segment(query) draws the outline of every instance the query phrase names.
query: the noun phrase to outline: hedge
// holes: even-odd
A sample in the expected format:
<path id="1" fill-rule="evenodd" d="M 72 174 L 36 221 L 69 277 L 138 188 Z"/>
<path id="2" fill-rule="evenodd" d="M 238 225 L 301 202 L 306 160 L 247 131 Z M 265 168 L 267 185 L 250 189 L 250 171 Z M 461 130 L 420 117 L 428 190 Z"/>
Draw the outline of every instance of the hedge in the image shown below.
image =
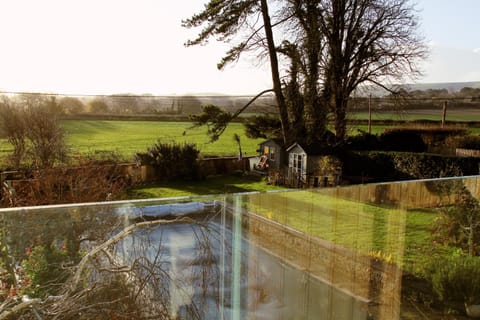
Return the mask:
<path id="1" fill-rule="evenodd" d="M 480 158 L 467 157 L 463 158 L 451 156 L 444 156 L 424 153 L 402 152 L 389 152 L 373 151 L 371 152 L 345 152 L 341 157 L 343 164 L 343 175 L 346 177 L 362 177 L 363 182 L 367 177 L 369 181 L 390 181 L 414 179 L 423 179 L 444 177 L 451 176 L 458 176 L 475 175 L 479 174 L 479 168 Z"/>

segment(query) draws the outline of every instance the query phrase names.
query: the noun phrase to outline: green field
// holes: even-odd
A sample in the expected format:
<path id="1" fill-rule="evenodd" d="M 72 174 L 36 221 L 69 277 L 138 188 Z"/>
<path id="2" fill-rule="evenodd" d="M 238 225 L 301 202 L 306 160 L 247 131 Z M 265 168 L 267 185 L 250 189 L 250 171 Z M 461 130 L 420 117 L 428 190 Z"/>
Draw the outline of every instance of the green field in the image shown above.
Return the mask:
<path id="1" fill-rule="evenodd" d="M 191 123 L 184 122 L 141 121 L 77 120 L 63 120 L 63 124 L 66 134 L 67 143 L 73 154 L 91 154 L 114 151 L 127 160 L 132 159 L 135 153 L 144 151 L 158 140 L 165 142 L 182 142 L 195 143 L 204 157 L 213 156 L 234 156 L 238 154 L 238 147 L 233 138 L 234 133 L 240 134 L 243 153 L 247 156 L 255 155 L 259 143 L 264 139 L 251 139 L 246 137 L 242 123 L 233 123 L 229 125 L 224 133 L 218 141 L 210 143 L 206 133 L 206 127 L 190 129 Z M 373 119 L 382 120 L 382 119 L 407 120 L 407 118 L 390 113 L 374 114 Z M 4 158 L 13 148 L 4 139 L 0 139 L 0 159 Z M 358 134 L 359 130 L 367 131 L 367 125 L 348 125 L 348 134 Z M 479 115 L 460 113 L 454 116 L 459 120 L 478 120 Z M 384 131 L 387 125 L 372 125 L 372 133 L 379 134 Z M 427 115 L 413 113 L 408 116 L 408 120 L 428 119 Z M 353 119 L 365 119 L 367 113 L 356 113 L 349 117 Z M 468 128 L 474 134 L 480 134 L 480 128 Z M 430 114 L 430 119 L 439 116 Z"/>
<path id="2" fill-rule="evenodd" d="M 442 117 L 442 109 L 440 108 L 437 110 L 404 110 L 396 112 L 394 111 L 382 111 L 372 112 L 372 120 L 389 120 L 408 121 L 419 120 L 438 121 L 440 124 Z M 480 121 L 480 110 L 474 109 L 460 109 L 458 110 L 447 111 L 446 120 L 449 121 Z M 368 119 L 368 112 L 352 112 L 348 114 L 348 119 L 361 119 L 365 120 Z"/>
<path id="3" fill-rule="evenodd" d="M 205 127 L 190 129 L 191 123 L 187 122 L 128 121 L 74 120 L 64 120 L 63 124 L 66 134 L 67 143 L 73 154 L 92 154 L 107 151 L 114 151 L 126 159 L 132 159 L 135 152 L 144 151 L 158 140 L 165 142 L 182 142 L 195 143 L 203 156 L 234 156 L 238 154 L 238 147 L 233 138 L 235 132 L 241 136 L 241 144 L 244 155 L 255 155 L 258 144 L 263 139 L 249 139 L 244 134 L 243 124 L 237 123 L 232 123 L 219 140 L 213 143 L 209 143 Z M 11 147 L 3 138 L 0 142 L 0 158 L 5 156 L 11 151 Z"/>
<path id="4" fill-rule="evenodd" d="M 122 155 L 128 157 L 139 151 L 143 151 L 158 140 L 164 142 L 195 143 L 204 156 L 233 156 L 238 154 L 238 147 L 233 138 L 234 133 L 240 134 L 241 138 L 242 150 L 245 155 L 255 155 L 260 139 L 250 139 L 245 136 L 243 126 L 239 123 L 232 123 L 218 141 L 210 143 L 206 133 L 206 127 L 190 129 L 191 123 L 187 122 L 163 122 L 141 121 L 80 121 L 70 120 L 64 122 L 68 144 L 77 152 L 83 153 L 103 151 L 115 151 Z"/>

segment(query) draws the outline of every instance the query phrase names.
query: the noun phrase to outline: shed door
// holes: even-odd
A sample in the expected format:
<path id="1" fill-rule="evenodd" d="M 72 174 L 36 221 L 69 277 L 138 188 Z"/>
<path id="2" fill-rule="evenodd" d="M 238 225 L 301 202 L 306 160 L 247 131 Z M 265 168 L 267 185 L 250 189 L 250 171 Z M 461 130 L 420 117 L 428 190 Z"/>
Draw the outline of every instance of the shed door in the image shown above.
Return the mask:
<path id="1" fill-rule="evenodd" d="M 302 154 L 301 154 L 294 153 L 290 154 L 290 167 L 292 170 L 294 172 L 298 175 L 303 175 L 304 167 L 304 155 Z"/>

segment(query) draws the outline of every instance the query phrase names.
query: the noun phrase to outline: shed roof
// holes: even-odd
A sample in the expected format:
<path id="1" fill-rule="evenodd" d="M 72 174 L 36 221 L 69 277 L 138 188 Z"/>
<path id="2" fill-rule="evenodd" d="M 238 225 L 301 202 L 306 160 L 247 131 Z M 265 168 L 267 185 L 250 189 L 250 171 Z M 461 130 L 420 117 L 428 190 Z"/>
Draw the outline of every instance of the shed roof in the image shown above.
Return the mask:
<path id="1" fill-rule="evenodd" d="M 272 138 L 273 139 L 268 139 L 263 141 L 258 144 L 262 145 L 268 143 L 268 142 L 272 142 L 283 148 L 283 141 L 282 139 Z"/>
<path id="2" fill-rule="evenodd" d="M 303 149 L 306 154 L 309 155 L 319 155 L 324 154 L 326 149 L 324 145 L 319 142 L 315 142 L 310 144 L 305 144 L 296 142 L 286 149 L 287 153 L 288 152 L 296 146 L 298 146 Z"/>

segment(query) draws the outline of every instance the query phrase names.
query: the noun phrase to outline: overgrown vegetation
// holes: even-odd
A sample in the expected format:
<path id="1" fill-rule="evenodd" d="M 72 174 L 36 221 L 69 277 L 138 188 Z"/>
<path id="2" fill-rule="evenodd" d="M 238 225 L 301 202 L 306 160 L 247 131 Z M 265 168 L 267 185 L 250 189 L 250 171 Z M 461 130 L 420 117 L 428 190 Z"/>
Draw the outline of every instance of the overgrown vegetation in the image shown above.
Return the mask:
<path id="1" fill-rule="evenodd" d="M 165 254 L 165 243 L 156 241 L 152 247 L 151 230 L 162 238 L 162 226 L 169 224 L 186 224 L 199 234 L 195 237 L 199 247 L 195 252 L 209 259 L 209 240 L 207 227 L 187 218 L 181 218 L 171 221 L 159 220 L 133 223 L 125 226 L 125 217 L 116 213 L 114 208 L 106 206 L 96 206 L 38 211 L 19 211 L 14 222 L 3 213 L 0 217 L 2 224 L 0 264 L 5 267 L 0 274 L 1 293 L 0 298 L 0 319 L 32 320 L 43 319 L 79 320 L 100 319 L 174 319 L 176 310 L 172 310 L 170 292 L 165 284 L 174 281 L 170 268 L 158 258 Z M 212 278 L 210 262 L 200 265 L 191 259 L 197 259 L 194 253 L 192 258 L 182 257 L 184 263 L 201 269 L 200 275 L 196 278 L 199 283 L 208 283 Z M 181 311 L 191 319 L 199 319 L 202 305 L 195 300 Z M 183 285 L 177 284 L 182 291 Z"/>

